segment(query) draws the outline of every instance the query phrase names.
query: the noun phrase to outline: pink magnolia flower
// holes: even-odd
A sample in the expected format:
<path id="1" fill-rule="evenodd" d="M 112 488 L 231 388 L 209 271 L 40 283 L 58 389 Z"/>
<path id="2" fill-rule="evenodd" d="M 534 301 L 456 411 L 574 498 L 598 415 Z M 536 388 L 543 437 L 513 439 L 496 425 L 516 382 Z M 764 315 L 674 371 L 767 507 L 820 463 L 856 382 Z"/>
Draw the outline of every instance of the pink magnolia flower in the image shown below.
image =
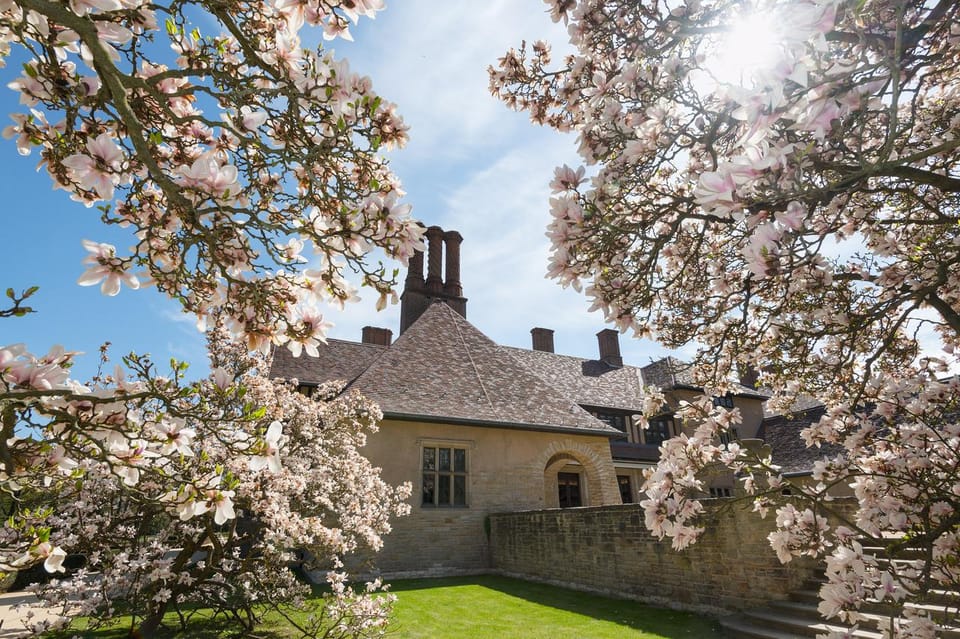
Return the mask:
<path id="1" fill-rule="evenodd" d="M 15 566 L 22 566 L 31 564 L 37 559 L 45 559 L 44 564 L 44 568 L 49 572 L 66 572 L 62 565 L 66 555 L 65 551 L 58 546 L 54 546 L 48 541 L 44 541 L 34 540 L 40 542 L 30 548 L 27 552 L 16 560 L 11 563 Z"/>
<path id="2" fill-rule="evenodd" d="M 841 109 L 839 104 L 834 98 L 825 98 L 811 103 L 793 127 L 795 130 L 809 131 L 813 133 L 815 137 L 822 140 L 832 128 L 834 121 L 841 117 Z"/>
<path id="3" fill-rule="evenodd" d="M 217 490 L 208 495 L 208 504 L 204 511 L 209 510 L 211 506 L 215 509 L 214 520 L 217 525 L 221 525 L 230 519 L 236 518 L 233 501 L 234 491 L 230 490 L 222 491 Z"/>
<path id="4" fill-rule="evenodd" d="M 124 156 L 123 150 L 114 142 L 113 137 L 108 133 L 104 132 L 94 139 L 87 142 L 86 153 L 76 153 L 63 160 L 63 164 L 70 169 L 70 175 L 79 185 L 83 190 L 95 192 L 99 199 L 108 200 L 113 197 L 114 187 L 121 181 Z M 93 201 L 89 201 L 87 205 L 92 205 Z"/>
<path id="5" fill-rule="evenodd" d="M 377 11 L 383 10 L 384 6 L 384 0 L 354 0 L 353 2 L 340 4 L 340 7 L 349 18 L 356 24 L 359 17 L 364 16 L 373 19 Z"/>
<path id="6" fill-rule="evenodd" d="M 190 447 L 196 435 L 196 430 L 186 427 L 181 420 L 165 419 L 152 425 L 158 433 L 162 441 L 161 454 L 167 455 L 176 452 L 186 457 L 190 457 L 194 456 L 194 451 Z"/>
<path id="7" fill-rule="evenodd" d="M 552 191 L 556 193 L 574 189 L 583 182 L 585 171 L 584 167 L 580 167 L 575 171 L 567 165 L 564 165 L 555 169 L 555 175 L 554 179 L 550 184 Z"/>
<path id="8" fill-rule="evenodd" d="M 732 177 L 728 174 L 717 172 L 706 172 L 701 175 L 694 192 L 695 202 L 708 211 L 718 213 L 729 213 L 734 207 L 733 195 L 736 186 Z"/>
<path id="9" fill-rule="evenodd" d="M 793 201 L 788 204 L 786 211 L 783 211 L 775 213 L 775 219 L 789 229 L 796 232 L 802 228 L 806 215 L 806 208 L 799 202 Z"/>
<path id="10" fill-rule="evenodd" d="M 255 110 L 248 106 L 241 107 L 239 117 L 241 128 L 247 131 L 253 131 L 265 123 L 268 117 L 267 112 Z"/>
<path id="11" fill-rule="evenodd" d="M 263 439 L 263 443 L 259 454 L 252 456 L 249 462 L 249 468 L 253 471 L 259 471 L 267 467 L 272 473 L 278 473 L 282 470 L 279 452 L 279 440 L 282 434 L 282 424 L 278 421 L 274 421 L 270 425 Z"/>
<path id="12" fill-rule="evenodd" d="M 26 125 L 32 120 L 32 116 L 27 114 L 19 113 L 13 113 L 10 117 L 14 120 L 15 124 L 5 127 L 2 132 L 2 136 L 6 139 L 17 138 L 16 145 L 19 154 L 25 156 L 30 154 L 33 146 L 29 129 Z"/>
<path id="13" fill-rule="evenodd" d="M 228 164 L 221 164 L 214 152 L 206 152 L 195 160 L 191 166 L 181 168 L 181 173 L 184 185 L 202 190 L 217 196 L 224 196 L 237 181 L 238 171 L 235 166 Z"/>
<path id="14" fill-rule="evenodd" d="M 226 370 L 220 367 L 214 367 L 211 372 L 212 377 L 215 385 L 222 390 L 228 388 L 233 381 L 233 376 Z"/>
<path id="15" fill-rule="evenodd" d="M 102 11 L 114 11 L 122 9 L 122 3 L 118 0 L 70 0 L 70 9 L 79 16 L 83 16 L 95 10 Z"/>
<path id="16" fill-rule="evenodd" d="M 324 320 L 322 313 L 314 307 L 304 304 L 300 304 L 295 308 L 293 320 L 290 327 L 298 334 L 289 335 L 289 340 L 287 347 L 294 357 L 299 357 L 304 349 L 309 356 L 315 357 L 319 356 L 318 347 L 320 343 L 326 343 L 326 334 L 333 324 Z"/>
<path id="17" fill-rule="evenodd" d="M 89 286 L 101 283 L 101 292 L 106 295 L 113 296 L 119 293 L 121 282 L 133 289 L 139 289 L 140 283 L 136 276 L 126 271 L 123 261 L 116 257 L 116 248 L 110 244 L 83 240 L 82 244 L 90 253 L 82 262 L 91 266 L 78 278 L 77 283 L 82 286 Z"/>

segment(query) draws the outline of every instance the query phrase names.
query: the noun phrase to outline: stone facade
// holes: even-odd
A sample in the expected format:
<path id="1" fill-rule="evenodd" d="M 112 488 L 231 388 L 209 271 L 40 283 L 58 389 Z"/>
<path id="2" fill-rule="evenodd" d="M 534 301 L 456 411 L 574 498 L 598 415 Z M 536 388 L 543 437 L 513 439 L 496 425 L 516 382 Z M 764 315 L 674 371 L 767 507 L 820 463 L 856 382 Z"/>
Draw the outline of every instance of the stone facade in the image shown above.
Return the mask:
<path id="1" fill-rule="evenodd" d="M 382 468 L 382 477 L 391 484 L 411 482 L 413 490 L 411 515 L 393 520 L 393 530 L 385 539 L 384 548 L 372 558 L 380 573 L 393 578 L 489 572 L 488 516 L 495 512 L 538 509 L 557 505 L 557 470 L 580 474 L 585 503 L 594 506 L 621 503 L 607 440 L 602 437 L 489 427 L 386 420 L 378 433 L 370 437 L 365 453 L 374 464 Z M 422 463 L 423 447 L 460 447 L 467 451 L 467 507 L 423 506 Z"/>
<path id="2" fill-rule="evenodd" d="M 764 520 L 742 507 L 719 501 L 706 503 L 710 517 L 701 540 L 682 552 L 671 549 L 669 538 L 659 542 L 645 527 L 642 508 L 634 505 L 494 514 L 490 519 L 490 552 L 493 571 L 511 576 L 706 613 L 720 614 L 761 605 L 771 600 L 782 599 L 814 575 L 815 562 L 796 560 L 781 565 L 766 538 L 773 528 L 772 516 Z"/>

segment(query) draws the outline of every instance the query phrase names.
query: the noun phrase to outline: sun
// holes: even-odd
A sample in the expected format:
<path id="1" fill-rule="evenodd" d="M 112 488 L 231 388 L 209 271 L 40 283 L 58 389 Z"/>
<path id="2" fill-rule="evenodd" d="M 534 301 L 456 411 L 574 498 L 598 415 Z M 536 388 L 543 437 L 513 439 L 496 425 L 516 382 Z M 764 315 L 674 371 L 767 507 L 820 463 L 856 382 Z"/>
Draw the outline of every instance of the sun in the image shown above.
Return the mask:
<path id="1" fill-rule="evenodd" d="M 756 11 L 741 15 L 734 19 L 729 28 L 708 44 L 704 68 L 718 85 L 723 84 L 750 89 L 762 82 L 764 72 L 773 69 L 783 56 L 784 39 L 774 15 L 769 12 Z"/>

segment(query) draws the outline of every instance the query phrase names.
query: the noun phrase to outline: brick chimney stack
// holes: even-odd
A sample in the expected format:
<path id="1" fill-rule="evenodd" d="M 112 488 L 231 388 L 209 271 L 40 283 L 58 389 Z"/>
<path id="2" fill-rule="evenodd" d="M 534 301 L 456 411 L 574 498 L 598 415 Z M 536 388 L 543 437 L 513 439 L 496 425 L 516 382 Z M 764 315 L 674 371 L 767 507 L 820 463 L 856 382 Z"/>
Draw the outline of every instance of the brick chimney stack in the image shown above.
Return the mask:
<path id="1" fill-rule="evenodd" d="M 467 301 L 463 296 L 463 289 L 460 279 L 460 247 L 463 237 L 456 231 L 444 231 L 440 226 L 431 226 L 426 229 L 427 253 L 427 277 L 423 278 L 424 254 L 418 251 L 409 260 L 408 272 L 401 298 L 401 314 L 400 331 L 401 335 L 434 301 L 443 301 L 465 318 Z"/>
<path id="2" fill-rule="evenodd" d="M 604 329 L 597 333 L 599 348 L 600 360 L 612 367 L 618 368 L 623 366 L 623 362 L 619 345 L 619 335 L 617 331 L 612 329 Z"/>
<path id="3" fill-rule="evenodd" d="M 388 329 L 378 327 L 366 326 L 362 328 L 362 343 L 383 346 L 390 346 L 392 341 L 392 331 Z"/>
<path id="4" fill-rule="evenodd" d="M 404 290 L 414 290 L 421 291 L 425 289 L 424 275 L 423 271 L 424 265 L 424 252 L 417 250 L 410 258 L 408 262 L 408 273 L 405 282 Z"/>
<path id="5" fill-rule="evenodd" d="M 550 329 L 536 327 L 530 330 L 532 337 L 532 350 L 553 353 L 554 353 L 554 331 Z"/>
<path id="6" fill-rule="evenodd" d="M 441 273 L 442 263 L 442 252 L 443 230 L 438 226 L 432 226 L 427 228 L 426 235 L 428 242 L 428 269 L 426 281 L 426 289 L 429 294 L 438 294 L 443 292 L 443 282 Z"/>
<path id="7" fill-rule="evenodd" d="M 445 280 L 443 286 L 443 292 L 447 295 L 457 297 L 462 297 L 463 292 L 460 280 L 460 245 L 463 239 L 461 235 L 456 231 L 447 231 L 443 236 L 446 251 Z"/>

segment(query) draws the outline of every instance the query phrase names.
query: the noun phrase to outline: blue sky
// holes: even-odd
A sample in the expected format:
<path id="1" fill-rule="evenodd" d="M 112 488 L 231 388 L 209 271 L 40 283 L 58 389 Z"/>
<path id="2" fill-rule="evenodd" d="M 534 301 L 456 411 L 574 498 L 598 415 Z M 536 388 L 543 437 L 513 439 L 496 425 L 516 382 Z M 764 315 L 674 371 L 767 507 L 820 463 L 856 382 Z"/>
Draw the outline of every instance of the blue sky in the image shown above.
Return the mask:
<path id="1" fill-rule="evenodd" d="M 407 0 L 388 2 L 386 11 L 353 27 L 355 43 L 332 42 L 339 57 L 347 57 L 354 71 L 370 76 L 378 93 L 395 103 L 410 128 L 410 144 L 391 155 L 391 165 L 402 180 L 415 216 L 427 224 L 457 230 L 464 236 L 461 271 L 469 321 L 498 343 L 529 348 L 531 327 L 540 326 L 555 330 L 556 351 L 566 354 L 595 358 L 597 351 L 596 332 L 606 327 L 600 314 L 587 312 L 587 299 L 544 278 L 550 244 L 543 234 L 548 220 L 549 184 L 555 165 L 576 164 L 575 139 L 530 124 L 526 115 L 510 111 L 488 93 L 486 68 L 510 47 L 542 37 L 560 45 L 566 41 L 563 26 L 551 23 L 544 4 L 534 1 Z M 25 341 L 32 352 L 42 353 L 55 343 L 87 353 L 77 364 L 76 377 L 83 380 L 95 371 L 99 344 L 110 340 L 114 360 L 127 351 L 149 352 L 159 364 L 174 356 L 192 362 L 198 374 L 206 370 L 202 335 L 195 329 L 193 320 L 153 289 L 123 290 L 114 298 L 102 296 L 97 287 L 80 287 L 74 283 L 83 270 L 81 238 L 111 242 L 122 248 L 131 243 L 122 231 L 102 226 L 95 211 L 70 200 L 64 191 L 52 191 L 50 177 L 36 170 L 38 155 L 18 156 L 13 140 L 0 140 L 4 215 L 0 288 L 41 286 L 33 304 L 38 314 L 0 322 L 0 345 Z M 398 333 L 399 306 L 391 306 L 381 313 L 374 312 L 375 295 L 362 295 L 363 301 L 328 315 L 335 324 L 330 337 L 359 341 L 361 326 L 384 326 Z M 667 353 L 657 345 L 623 336 L 620 343 L 626 363 L 642 365 Z M 13 61 L 1 71 L 0 108 L 5 114 L 21 110 L 15 93 L 4 87 L 20 73 Z"/>

